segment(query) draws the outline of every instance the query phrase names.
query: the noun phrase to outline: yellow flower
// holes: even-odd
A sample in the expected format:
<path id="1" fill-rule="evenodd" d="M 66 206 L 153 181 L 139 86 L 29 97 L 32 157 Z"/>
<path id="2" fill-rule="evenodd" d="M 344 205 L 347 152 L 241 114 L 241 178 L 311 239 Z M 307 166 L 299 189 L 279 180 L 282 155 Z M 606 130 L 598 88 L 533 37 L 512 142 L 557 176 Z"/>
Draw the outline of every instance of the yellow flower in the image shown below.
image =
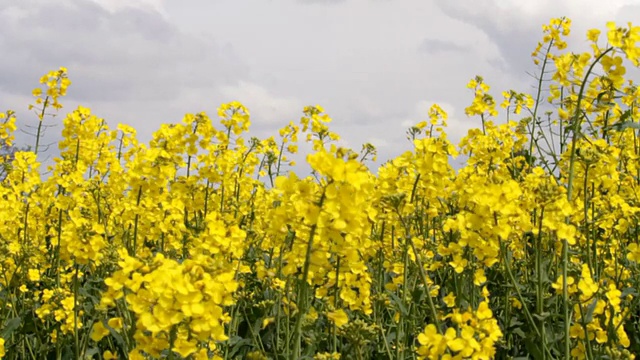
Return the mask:
<path id="1" fill-rule="evenodd" d="M 518 309 L 522 309 L 522 303 L 516 297 L 512 297 L 511 299 L 510 297 L 511 304 L 514 308 Z"/>
<path id="2" fill-rule="evenodd" d="M 100 341 L 103 338 L 109 334 L 109 330 L 105 327 L 102 321 L 98 321 L 93 324 L 91 335 L 91 339 L 96 342 Z"/>
<path id="3" fill-rule="evenodd" d="M 581 278 L 578 283 L 578 287 L 582 294 L 580 297 L 582 301 L 591 299 L 594 294 L 598 291 L 599 287 L 591 278 L 590 271 L 588 265 L 584 264 L 582 267 L 582 271 Z"/>
<path id="4" fill-rule="evenodd" d="M 326 352 L 322 353 L 319 353 L 315 355 L 314 356 L 314 360 L 340 360 L 341 358 L 341 354 L 337 352 L 330 353 Z"/>
<path id="5" fill-rule="evenodd" d="M 454 268 L 454 271 L 459 274 L 463 272 L 468 263 L 468 260 L 464 258 L 459 254 L 456 254 L 453 256 L 453 260 L 449 262 L 449 265 Z"/>
<path id="6" fill-rule="evenodd" d="M 479 304 L 477 311 L 477 315 L 478 319 L 482 320 L 485 319 L 489 319 L 493 317 L 493 313 L 489 306 L 488 301 L 484 301 Z"/>
<path id="7" fill-rule="evenodd" d="M 563 290 L 564 282 L 564 278 L 561 274 L 561 276 L 559 276 L 555 283 L 552 284 L 552 286 L 556 291 L 557 292 L 562 292 Z M 568 279 L 567 284 L 567 286 L 574 285 L 575 281 L 573 277 L 570 276 L 566 279 Z"/>
<path id="8" fill-rule="evenodd" d="M 609 302 L 614 308 L 615 309 L 619 309 L 619 308 L 621 301 L 621 297 L 622 293 L 621 291 L 617 289 L 615 284 L 611 283 L 608 287 L 608 291 L 606 292 L 606 296 L 609 301 Z"/>
<path id="9" fill-rule="evenodd" d="M 39 281 L 40 279 L 40 272 L 36 269 L 29 269 L 27 275 L 29 280 L 32 281 Z"/>
<path id="10" fill-rule="evenodd" d="M 587 31 L 587 39 L 590 41 L 595 42 L 593 43 L 597 42 L 600 35 L 601 31 L 597 29 L 591 29 Z"/>
<path id="11" fill-rule="evenodd" d="M 116 317 L 108 320 L 108 325 L 112 328 L 117 331 L 122 329 L 123 327 L 123 321 L 121 317 Z"/>
<path id="12" fill-rule="evenodd" d="M 622 29 L 617 27 L 616 23 L 612 21 L 608 21 L 606 25 L 608 29 L 607 35 L 609 44 L 614 47 L 621 47 L 623 44 L 623 33 Z"/>
<path id="13" fill-rule="evenodd" d="M 339 310 L 330 312 L 328 313 L 327 314 L 328 319 L 334 323 L 337 327 L 341 327 L 345 325 L 349 322 L 349 320 L 348 316 L 344 310 L 340 309 Z"/>
<path id="14" fill-rule="evenodd" d="M 196 342 L 194 341 L 190 341 L 183 339 L 180 338 L 176 339 L 173 347 L 172 350 L 176 352 L 182 356 L 184 358 L 186 358 L 191 354 L 197 351 Z"/>
<path id="15" fill-rule="evenodd" d="M 448 328 L 445 332 L 444 338 L 445 336 L 447 346 L 451 351 L 458 352 L 462 350 L 465 347 L 466 343 L 464 339 L 456 337 L 456 330 L 453 328 Z"/>
<path id="16" fill-rule="evenodd" d="M 474 283 L 476 286 L 480 286 L 486 282 L 487 280 L 483 269 L 477 269 L 474 274 Z"/>
<path id="17" fill-rule="evenodd" d="M 636 263 L 640 262 L 640 246 L 637 245 L 639 244 L 634 243 L 630 244 L 629 244 L 627 248 L 629 252 L 627 254 L 626 258 L 630 261 L 636 262 Z"/>
<path id="18" fill-rule="evenodd" d="M 264 319 L 263 320 L 262 325 L 262 329 L 264 329 L 270 324 L 275 322 L 275 318 L 273 317 L 269 317 Z"/>
<path id="19" fill-rule="evenodd" d="M 576 241 L 576 228 L 572 225 L 568 225 L 563 223 L 559 223 L 561 224 L 558 224 L 557 234 L 558 238 L 562 240 L 566 240 L 569 245 L 575 245 Z"/>
<path id="20" fill-rule="evenodd" d="M 451 307 L 450 308 L 455 306 L 455 302 L 456 298 L 452 291 L 446 296 L 444 297 L 444 301 L 447 307 Z"/>
<path id="21" fill-rule="evenodd" d="M 420 345 L 417 352 L 421 359 L 437 359 L 446 352 L 447 346 L 447 342 L 444 336 L 438 333 L 437 329 L 434 324 L 428 324 L 423 332 L 418 335 L 418 341 Z"/>

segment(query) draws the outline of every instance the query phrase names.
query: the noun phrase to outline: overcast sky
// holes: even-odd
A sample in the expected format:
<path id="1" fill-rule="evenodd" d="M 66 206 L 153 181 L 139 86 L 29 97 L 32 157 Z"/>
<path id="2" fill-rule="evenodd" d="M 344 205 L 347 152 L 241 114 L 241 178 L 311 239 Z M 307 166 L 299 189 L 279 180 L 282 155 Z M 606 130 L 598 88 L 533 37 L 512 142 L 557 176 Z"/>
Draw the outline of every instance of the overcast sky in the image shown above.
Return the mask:
<path id="1" fill-rule="evenodd" d="M 530 0 L 207 0 L 0 0 L 0 112 L 10 108 L 19 112 L 19 125 L 34 124 L 35 116 L 26 110 L 32 100 L 31 91 L 45 72 L 66 66 L 72 82 L 60 117 L 82 104 L 114 126 L 119 122 L 135 126 L 144 141 L 163 123 L 180 121 L 184 113 L 206 111 L 214 118 L 218 105 L 237 99 L 246 105 L 252 114 L 253 134 L 262 137 L 273 135 L 291 120 L 299 120 L 303 106 L 320 103 L 334 120 L 332 129 L 342 135 L 345 144 L 359 151 L 361 144 L 369 141 L 378 147 L 381 162 L 397 155 L 408 148 L 405 132 L 409 126 L 425 119 L 430 104 L 437 103 L 450 113 L 450 137 L 457 141 L 469 128 L 479 126 L 479 119 L 465 117 L 464 110 L 473 97 L 465 84 L 476 75 L 483 76 L 500 102 L 502 90 L 532 91 L 533 80 L 526 74 L 537 70 L 529 57 L 542 35 L 540 27 L 552 17 L 569 16 L 573 21 L 570 45 L 578 49 L 586 45 L 585 33 L 588 28 L 604 28 L 607 20 L 640 22 L 640 0 Z M 48 130 L 51 140 L 60 134 L 61 127 Z M 50 125 L 61 119 L 48 119 Z"/>

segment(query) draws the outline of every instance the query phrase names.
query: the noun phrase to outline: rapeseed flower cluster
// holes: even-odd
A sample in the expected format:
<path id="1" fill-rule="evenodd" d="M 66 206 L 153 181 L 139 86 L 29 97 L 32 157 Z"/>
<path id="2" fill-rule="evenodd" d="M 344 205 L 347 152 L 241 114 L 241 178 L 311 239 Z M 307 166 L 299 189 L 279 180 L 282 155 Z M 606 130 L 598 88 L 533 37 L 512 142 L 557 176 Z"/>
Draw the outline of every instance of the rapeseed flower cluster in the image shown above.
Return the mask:
<path id="1" fill-rule="evenodd" d="M 407 133 L 411 148 L 373 171 L 368 166 L 377 149 L 366 143 L 360 152 L 339 145 L 340 136 L 331 130 L 331 118 L 320 105 L 304 107 L 300 121 L 287 123 L 276 135 L 265 139 L 250 137 L 251 113 L 239 101 L 221 105 L 214 120 L 205 112 L 186 114 L 179 123 L 162 125 L 147 144 L 138 141 L 135 129 L 121 123 L 113 130 L 89 109 L 81 106 L 64 116 L 60 152 L 44 179 L 39 158 L 40 126 L 33 151 L 19 151 L 2 159 L 6 175 L 0 182 L 0 352 L 1 358 L 202 359 L 342 359 L 486 359 L 529 356 L 538 359 L 573 358 L 633 358 L 640 350 L 639 304 L 640 272 L 639 218 L 640 92 L 628 74 L 638 65 L 640 28 L 609 23 L 604 37 L 598 29 L 586 32 L 591 51 L 578 54 L 567 51 L 571 21 L 562 17 L 543 26 L 543 38 L 531 56 L 540 70 L 537 96 L 506 90 L 499 107 L 487 81 L 478 75 L 467 84 L 472 93 L 466 114 L 479 122 L 455 145 L 447 137 L 447 113 L 436 104 Z M 70 82 L 65 68 L 46 74 L 33 94 L 41 126 L 50 110 L 60 110 Z M 18 123 L 14 111 L 0 113 L 0 139 L 11 146 Z M 300 148 L 310 148 L 304 159 L 312 171 L 307 177 L 291 171 Z M 455 169 L 451 159 L 464 156 L 465 164 Z"/>

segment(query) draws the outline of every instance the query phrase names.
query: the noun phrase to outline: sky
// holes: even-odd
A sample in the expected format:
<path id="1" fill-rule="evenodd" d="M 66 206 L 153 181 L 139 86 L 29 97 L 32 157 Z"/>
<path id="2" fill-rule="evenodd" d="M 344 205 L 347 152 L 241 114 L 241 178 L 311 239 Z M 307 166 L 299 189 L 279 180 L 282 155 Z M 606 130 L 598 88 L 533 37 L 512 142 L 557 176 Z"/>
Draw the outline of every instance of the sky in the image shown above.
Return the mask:
<path id="1" fill-rule="evenodd" d="M 28 131 L 36 122 L 36 115 L 26 109 L 33 100 L 31 92 L 42 75 L 61 66 L 67 67 L 72 82 L 57 118 L 47 118 L 47 143 L 56 142 L 62 129 L 61 118 L 81 104 L 114 127 L 121 122 L 137 128 L 140 140 L 148 141 L 161 124 L 180 122 L 184 114 L 205 111 L 214 119 L 218 105 L 236 100 L 248 107 L 252 120 L 252 135 L 263 138 L 274 135 L 290 121 L 299 121 L 304 105 L 321 105 L 332 118 L 331 129 L 342 136 L 341 144 L 357 151 L 367 141 L 378 147 L 380 164 L 410 148 L 405 130 L 426 118 L 429 107 L 436 102 L 449 113 L 448 135 L 455 143 L 471 128 L 480 126 L 479 119 L 466 117 L 464 110 L 472 100 L 472 92 L 465 86 L 470 79 L 480 74 L 491 87 L 491 93 L 500 101 L 502 91 L 511 89 L 532 94 L 535 81 L 531 76 L 537 69 L 529 56 L 542 36 L 541 26 L 554 17 L 567 16 L 573 20 L 570 48 L 586 48 L 586 29 L 605 28 L 606 21 L 640 22 L 640 0 L 545 0 L 529 1 L 501 0 L 131 0 L 0 0 L 0 101 L 0 112 L 10 108 L 18 113 L 18 128 Z M 27 146 L 36 140 L 22 132 L 17 139 Z"/>

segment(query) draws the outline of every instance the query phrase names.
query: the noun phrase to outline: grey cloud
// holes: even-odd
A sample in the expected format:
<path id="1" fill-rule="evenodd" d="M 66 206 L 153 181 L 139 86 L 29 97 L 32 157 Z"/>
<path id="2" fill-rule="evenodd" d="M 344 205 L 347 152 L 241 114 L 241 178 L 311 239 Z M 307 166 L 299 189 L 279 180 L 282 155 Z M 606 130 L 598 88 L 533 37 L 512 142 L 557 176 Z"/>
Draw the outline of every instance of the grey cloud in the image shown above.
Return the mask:
<path id="1" fill-rule="evenodd" d="M 456 140 L 471 126 L 479 126 L 479 119 L 465 117 L 464 110 L 474 96 L 464 85 L 477 74 L 484 76 L 497 98 L 500 90 L 512 88 L 526 91 L 532 82 L 526 73 L 536 70 L 529 55 L 541 37 L 540 25 L 549 21 L 565 3 L 552 0 L 525 2 L 494 0 L 463 1 L 459 0 L 360 0 L 303 0 L 281 1 L 247 0 L 217 0 L 164 1 L 163 14 L 155 12 L 153 6 L 125 7 L 132 3 L 160 3 L 152 0 L 98 0 L 104 4 L 121 4 L 105 9 L 87 0 L 0 0 L 0 43 L 4 51 L 0 66 L 0 108 L 23 106 L 12 95 L 28 95 L 42 73 L 60 66 L 68 66 L 73 83 L 62 113 L 72 110 L 75 104 L 86 105 L 110 122 L 121 121 L 137 127 L 141 139 L 147 140 L 160 123 L 179 121 L 185 112 L 207 111 L 215 122 L 218 104 L 232 100 L 245 102 L 253 116 L 252 133 L 259 135 L 273 135 L 290 120 L 299 121 L 303 104 L 321 104 L 335 121 L 331 124 L 355 150 L 368 139 L 381 139 L 380 160 L 394 156 L 410 145 L 405 140 L 406 123 L 426 119 L 425 111 L 416 112 L 415 105 L 421 101 L 447 103 L 456 112 L 449 121 L 451 138 Z M 576 23 L 589 15 L 576 9 Z M 584 31 L 572 36 L 572 43 L 581 42 Z M 466 45 L 466 49 L 454 46 L 448 40 Z"/>
<path id="2" fill-rule="evenodd" d="M 346 0 L 298 0 L 299 3 L 306 4 L 336 4 L 346 2 Z"/>
<path id="3" fill-rule="evenodd" d="M 631 4 L 623 5 L 619 10 L 618 10 L 615 21 L 626 26 L 626 22 L 631 22 L 637 26 L 638 24 L 638 19 L 640 19 L 640 5 L 635 4 L 631 5 Z"/>
<path id="4" fill-rule="evenodd" d="M 132 8 L 124 8 L 112 13 L 89 1 L 75 0 L 52 2 L 41 0 L 27 0 L 12 5 L 28 15 L 20 18 L 13 15 L 17 11 L 5 11 L 9 6 L 0 2 L 0 45 L 5 51 L 5 56 L 0 58 L 0 89 L 28 93 L 43 73 L 65 65 L 68 69 L 73 84 L 69 91 L 69 98 L 77 100 L 122 101 L 134 96 L 138 100 L 167 100 L 176 97 L 182 88 L 212 87 L 234 83 L 245 76 L 248 70 L 234 54 L 232 45 L 219 43 L 211 38 L 201 38 L 180 32 L 175 26 L 167 22 L 159 13 Z"/>
<path id="5" fill-rule="evenodd" d="M 534 65 L 530 56 L 536 45 L 542 36 L 540 25 L 548 22 L 550 18 L 528 14 L 526 20 L 514 13 L 517 9 L 509 9 L 501 8 L 495 1 L 487 0 L 467 4 L 460 2 L 445 0 L 436 0 L 436 3 L 447 16 L 475 26 L 489 37 L 498 48 L 502 59 L 488 59 L 495 68 L 500 71 L 506 71 L 522 80 L 528 78 L 525 69 L 534 69 Z"/>
<path id="6" fill-rule="evenodd" d="M 419 52 L 428 54 L 429 55 L 433 55 L 443 53 L 466 53 L 470 50 L 463 46 L 456 44 L 452 42 L 435 39 L 426 39 L 422 41 L 418 48 Z"/>

